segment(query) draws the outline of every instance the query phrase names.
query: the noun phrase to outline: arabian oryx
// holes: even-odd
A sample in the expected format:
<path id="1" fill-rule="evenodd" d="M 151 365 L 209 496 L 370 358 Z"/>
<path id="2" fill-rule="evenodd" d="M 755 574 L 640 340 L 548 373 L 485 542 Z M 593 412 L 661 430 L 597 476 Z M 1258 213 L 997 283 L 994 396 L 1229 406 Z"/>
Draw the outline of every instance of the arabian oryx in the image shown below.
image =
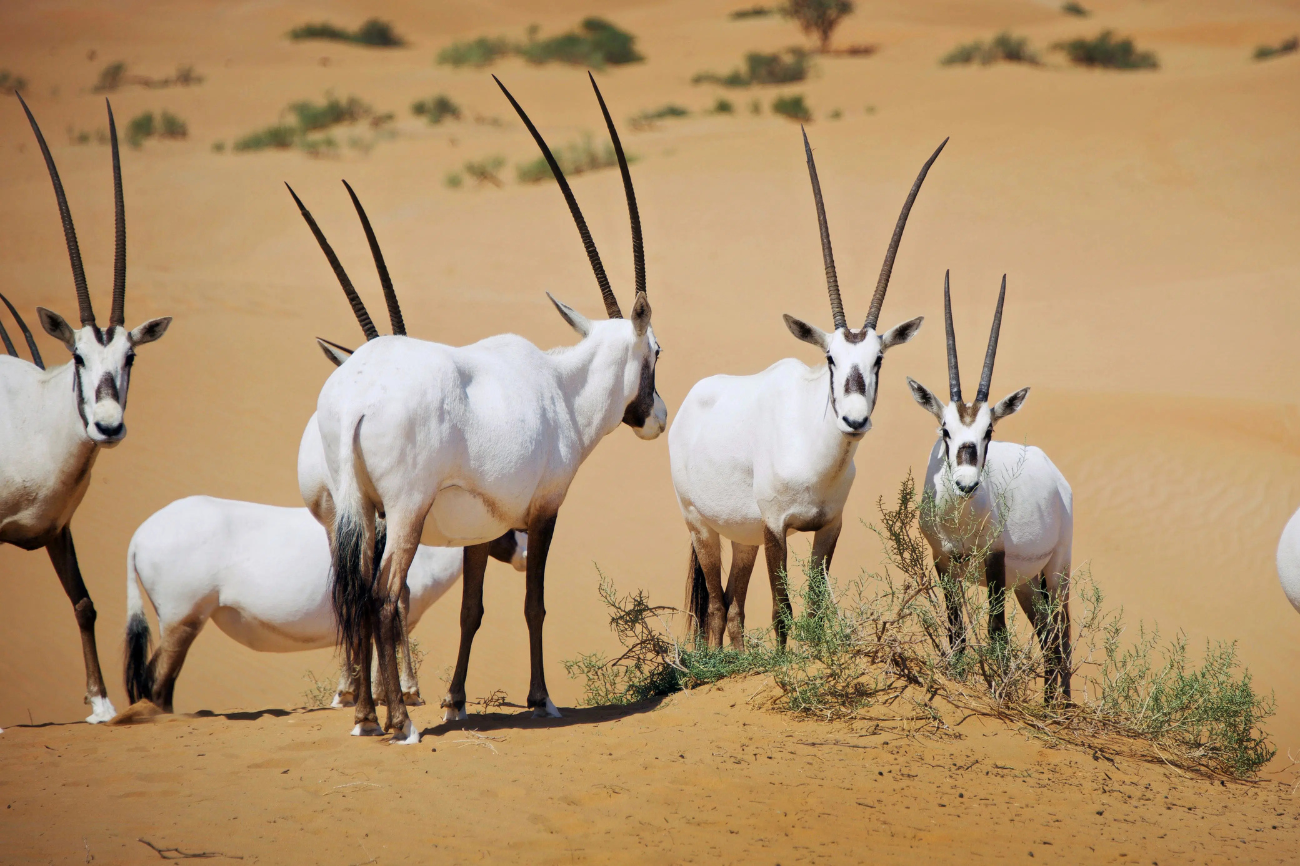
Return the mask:
<path id="1" fill-rule="evenodd" d="M 82 326 L 74 330 L 59 314 L 37 307 L 41 327 L 68 347 L 72 362 L 46 372 L 25 325 L 19 320 L 33 354 L 33 364 L 0 354 L 0 541 L 30 550 L 45 547 L 72 605 L 80 631 L 87 678 L 86 702 L 94 708 L 87 721 L 95 724 L 112 718 L 116 714 L 104 687 L 94 633 L 96 614 L 79 569 L 69 524 L 89 485 L 91 470 L 101 447 L 113 447 L 125 437 L 124 413 L 136 347 L 157 340 L 166 332 L 171 318 L 152 319 L 132 330 L 125 330 L 126 250 L 124 211 L 119 152 L 111 105 L 108 112 L 114 183 L 116 225 L 113 293 L 109 327 L 101 329 L 96 323 L 71 214 L 54 160 L 33 115 L 19 96 L 38 143 L 52 181 L 71 264 Z"/>
<path id="2" fill-rule="evenodd" d="M 147 699 L 171 713 L 175 683 L 191 643 L 209 620 L 237 642 L 259 652 L 291 652 L 335 646 L 337 630 L 330 598 L 330 550 L 325 530 L 305 508 L 288 508 L 195 495 L 172 503 L 149 517 L 132 536 L 127 557 L 126 690 L 132 702 Z M 413 629 L 424 612 L 454 584 L 462 572 L 463 552 L 459 549 L 419 546 L 408 573 L 409 598 L 404 625 Z M 526 540 L 522 533 L 508 533 L 491 544 L 490 555 L 524 570 Z M 335 707 L 353 704 L 359 684 L 353 671 L 344 670 L 334 700 Z M 150 633 L 140 589 L 148 596 L 158 615 L 161 647 L 149 658 Z M 414 666 L 408 654 L 402 658 L 401 686 L 405 700 L 419 698 Z"/>
<path id="3" fill-rule="evenodd" d="M 547 557 L 559 508 L 579 467 L 602 438 L 624 422 L 641 438 L 654 439 L 665 428 L 667 411 L 654 386 L 658 349 L 645 287 L 643 244 L 630 174 L 616 130 L 597 88 L 596 93 L 618 158 L 631 218 L 636 291 L 630 319 L 624 319 L 582 215 L 557 161 L 521 107 L 497 81 L 548 161 L 574 219 L 601 291 L 609 320 L 594 322 L 552 298 L 559 313 L 583 338 L 576 346 L 543 351 L 521 337 L 502 334 L 459 349 L 396 335 L 369 340 L 328 378 L 318 400 L 317 425 L 323 443 L 335 511 L 331 538 L 335 608 L 348 665 L 357 665 L 373 631 L 386 694 L 400 694 L 396 649 L 400 636 L 399 603 L 421 536 L 443 546 L 465 546 L 460 651 L 445 706 L 447 719 L 464 718 L 465 682 L 473 637 L 481 622 L 483 575 L 490 541 L 506 530 L 528 530 L 525 613 L 530 632 L 531 680 L 528 702 L 536 715 L 559 715 L 547 692 L 542 664 L 543 584 Z M 396 742 L 415 743 L 419 738 L 401 700 L 389 701 L 387 725 Z M 357 698 L 355 734 L 377 727 L 377 716 L 364 691 Z M 376 517 L 383 517 L 388 538 L 376 568 Z"/>
<path id="4" fill-rule="evenodd" d="M 834 330 L 830 334 L 786 314 L 784 321 L 794 336 L 823 350 L 827 365 L 811 368 L 797 359 L 786 359 L 753 376 L 713 376 L 697 383 L 688 394 L 669 435 L 670 465 L 676 494 L 692 540 L 686 587 L 687 603 L 696 628 L 702 628 L 709 646 L 721 646 L 724 626 L 734 647 L 743 644 L 746 592 L 760 544 L 763 548 L 773 595 L 773 618 L 781 645 L 785 644 L 790 605 L 785 577 L 788 535 L 795 531 L 814 531 L 813 560 L 827 572 L 840 531 L 844 506 L 855 476 L 854 456 L 860 441 L 870 428 L 884 352 L 913 338 L 923 322 L 920 316 L 880 334 L 875 330 L 900 242 L 911 209 L 927 173 L 945 145 L 946 139 L 924 164 L 907 197 L 895 227 L 862 330 L 849 328 L 841 301 L 823 200 L 812 152 L 805 133 L 804 147 L 819 227 Z M 721 583 L 721 536 L 732 541 L 732 563 L 726 592 Z"/>
<path id="5" fill-rule="evenodd" d="M 988 592 L 990 640 L 1006 635 L 1005 591 L 1011 588 L 1034 627 L 1045 657 L 1045 694 L 1048 700 L 1070 699 L 1069 588 L 1073 524 L 1071 487 L 1041 448 L 991 441 L 995 424 L 1020 409 L 1030 389 L 1025 387 L 990 407 L 988 397 L 999 337 L 1006 283 L 1003 279 L 975 401 L 965 404 L 962 396 L 947 274 L 945 274 L 944 299 L 950 401 L 945 407 L 930 390 L 909 377 L 907 381 L 917 403 L 934 415 L 941 425 L 926 470 L 920 526 L 931 547 L 937 572 L 944 578 L 951 650 L 959 653 L 967 643 L 960 587 L 953 582 L 962 579 L 971 556 L 983 556 L 983 563 L 975 563 Z"/>
<path id="6" fill-rule="evenodd" d="M 1300 613 L 1300 511 L 1297 511 L 1287 523 L 1281 536 L 1276 556 L 1276 566 L 1282 587 L 1288 599 L 1296 610 Z"/>

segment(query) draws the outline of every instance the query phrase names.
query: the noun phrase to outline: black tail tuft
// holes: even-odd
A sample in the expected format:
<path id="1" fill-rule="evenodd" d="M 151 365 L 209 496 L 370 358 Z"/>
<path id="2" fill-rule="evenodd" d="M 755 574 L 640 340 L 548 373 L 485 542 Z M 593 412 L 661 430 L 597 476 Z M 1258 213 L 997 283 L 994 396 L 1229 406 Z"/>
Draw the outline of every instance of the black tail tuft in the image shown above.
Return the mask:
<path id="1" fill-rule="evenodd" d="M 143 614 L 135 614 L 129 618 L 126 633 L 124 668 L 125 686 L 130 702 L 135 703 L 144 699 L 152 699 L 154 690 L 154 671 L 149 661 L 151 637 L 148 621 Z"/>
<path id="2" fill-rule="evenodd" d="M 343 650 L 345 664 L 349 670 L 356 669 L 361 662 L 363 642 L 368 634 L 374 607 L 374 568 L 380 560 L 385 545 L 386 533 L 383 521 L 376 526 L 374 555 L 371 561 L 370 573 L 365 573 L 363 550 L 364 540 L 364 527 L 351 515 L 340 510 L 335 523 L 335 547 L 332 553 L 333 576 L 331 592 L 336 619 L 338 644 Z"/>
<path id="3" fill-rule="evenodd" d="M 688 614 L 688 637 L 694 637 L 703 630 L 709 606 L 709 597 L 706 579 L 692 542 L 687 578 L 686 599 Z"/>

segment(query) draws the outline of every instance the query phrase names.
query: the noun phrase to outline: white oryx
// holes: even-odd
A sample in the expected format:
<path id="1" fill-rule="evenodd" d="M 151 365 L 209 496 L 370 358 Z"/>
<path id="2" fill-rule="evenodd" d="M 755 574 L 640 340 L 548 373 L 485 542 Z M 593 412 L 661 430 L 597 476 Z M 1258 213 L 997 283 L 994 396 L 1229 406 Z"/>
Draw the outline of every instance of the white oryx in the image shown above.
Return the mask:
<path id="1" fill-rule="evenodd" d="M 864 326 L 860 331 L 849 328 L 842 307 L 823 201 L 812 153 L 805 133 L 804 144 L 820 232 L 828 290 L 835 329 L 831 334 L 787 315 L 784 322 L 795 337 L 823 350 L 827 365 L 811 368 L 797 359 L 786 359 L 753 376 L 713 376 L 697 382 L 685 399 L 669 435 L 671 472 L 676 493 L 692 542 L 686 585 L 687 606 L 711 647 L 721 646 L 724 626 L 734 647 L 743 643 L 746 592 L 759 547 L 763 545 L 773 596 L 773 619 L 783 646 L 790 605 L 786 583 L 787 536 L 794 531 L 814 531 L 813 558 L 828 570 L 841 527 L 844 506 L 855 476 L 854 457 L 860 440 L 870 429 L 884 351 L 911 340 L 922 324 L 921 316 L 878 335 L 876 326 L 906 222 L 921 185 L 947 139 L 924 164 L 907 197 L 893 233 Z M 725 593 L 721 581 L 721 539 L 732 542 L 732 565 Z"/>
<path id="2" fill-rule="evenodd" d="M 1300 613 L 1300 511 L 1297 511 L 1290 519 L 1284 529 L 1280 539 L 1276 557 L 1277 570 L 1282 587 L 1288 599 L 1296 610 Z"/>
<path id="3" fill-rule="evenodd" d="M 86 701 L 94 709 L 87 721 L 95 724 L 112 718 L 116 714 L 105 690 L 94 633 L 96 614 L 79 569 L 69 523 L 89 487 L 91 470 L 101 448 L 116 446 L 126 435 L 124 415 L 135 348 L 161 338 L 172 319 L 151 319 L 133 330 L 124 329 L 126 274 L 126 240 L 119 152 L 113 116 L 109 106 L 109 124 L 114 182 L 116 223 L 113 296 L 109 327 L 101 329 L 96 323 L 71 214 L 55 163 L 33 115 L 19 96 L 38 143 L 52 181 L 71 264 L 82 326 L 74 330 L 59 314 L 37 307 L 42 328 L 67 346 L 73 361 L 47 372 L 25 324 L 18 320 L 33 355 L 32 365 L 16 357 L 16 352 L 0 356 L 0 541 L 29 550 L 45 547 L 72 605 L 80 632 L 87 679 Z M 5 334 L 6 350 L 12 345 Z"/>
<path id="4" fill-rule="evenodd" d="M 646 296 L 642 239 L 630 174 L 614 125 L 597 88 L 596 93 L 618 158 L 631 218 L 637 289 L 630 319 L 624 320 L 587 227 L 559 164 L 521 107 L 497 81 L 543 152 L 571 211 L 599 285 L 609 320 L 594 322 L 551 298 L 563 318 L 583 337 L 576 346 L 543 351 L 518 335 L 499 335 L 459 349 L 400 336 L 378 337 L 358 349 L 325 383 L 318 401 L 317 425 L 324 446 L 335 514 L 331 536 L 335 607 L 348 665 L 362 664 L 373 632 L 386 694 L 400 694 L 396 649 L 400 636 L 399 603 L 421 536 L 440 545 L 465 547 L 460 651 L 445 706 L 447 719 L 464 718 L 465 682 L 473 637 L 481 622 L 483 574 L 490 541 L 508 530 L 527 530 L 529 538 L 525 616 L 530 630 L 531 684 L 527 702 L 536 715 L 559 715 L 547 692 L 542 663 L 543 585 L 546 561 L 559 509 L 578 468 L 602 438 L 623 422 L 642 438 L 655 439 L 666 425 L 666 408 L 653 386 L 659 346 L 650 325 L 651 309 Z M 415 743 L 420 739 L 400 699 L 388 703 L 387 726 L 396 742 Z M 374 708 L 364 690 L 357 697 L 355 734 L 378 727 Z M 378 517 L 385 520 L 387 539 L 378 566 L 374 563 Z"/>
<path id="5" fill-rule="evenodd" d="M 933 414 L 940 424 L 939 437 L 932 448 L 926 472 L 920 526 L 932 549 L 938 574 L 959 580 L 971 555 L 982 554 L 983 563 L 975 563 L 988 590 L 990 639 L 1006 634 L 1005 591 L 1010 588 L 1033 624 L 1046 660 L 1045 693 L 1048 700 L 1070 699 L 1071 668 L 1070 657 L 1069 587 L 1072 541 L 1072 491 L 1065 478 L 1040 448 L 991 440 L 995 423 L 1020 409 L 1030 389 L 1025 387 L 990 407 L 988 397 L 998 342 L 1006 283 L 1004 274 L 975 401 L 965 404 L 962 397 L 947 274 L 944 295 L 950 402 L 945 406 L 928 389 L 911 378 L 907 380 L 917 403 Z M 951 649 L 958 653 L 966 643 L 960 588 L 945 580 Z"/>
<path id="6" fill-rule="evenodd" d="M 149 517 L 132 536 L 127 558 L 127 611 L 125 685 L 131 702 L 147 699 L 171 713 L 175 683 L 192 642 L 209 620 L 237 642 L 259 652 L 291 652 L 335 646 L 337 631 L 330 595 L 330 550 L 325 530 L 305 508 L 288 508 L 195 495 L 172 503 Z M 406 629 L 413 629 L 423 613 L 461 577 L 463 554 L 460 549 L 420 546 L 413 559 L 407 581 Z M 490 555 L 524 570 L 526 535 L 509 532 L 491 544 Z M 401 688 L 406 702 L 421 702 L 413 663 L 408 653 L 402 657 Z M 333 704 L 337 707 L 353 703 L 358 687 L 357 678 L 344 669 Z M 150 632 L 140 589 L 149 598 L 159 618 L 160 648 L 150 657 Z"/>

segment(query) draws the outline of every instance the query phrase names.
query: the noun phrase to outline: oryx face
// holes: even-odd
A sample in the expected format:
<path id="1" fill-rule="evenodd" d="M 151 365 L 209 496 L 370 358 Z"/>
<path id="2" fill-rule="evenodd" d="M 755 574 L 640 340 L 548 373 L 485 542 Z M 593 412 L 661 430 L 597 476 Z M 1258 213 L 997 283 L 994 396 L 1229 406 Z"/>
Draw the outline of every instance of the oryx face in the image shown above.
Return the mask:
<path id="1" fill-rule="evenodd" d="M 666 405 L 657 392 L 655 384 L 655 370 L 661 350 L 650 324 L 650 308 L 643 292 L 638 296 L 634 306 L 631 320 L 636 338 L 632 351 L 636 362 L 627 366 L 629 375 L 636 374 L 635 396 L 625 409 L 622 423 L 628 425 L 638 437 L 647 440 L 655 439 L 665 430 L 667 418 Z"/>
<path id="2" fill-rule="evenodd" d="M 75 330 L 58 314 L 38 306 L 38 314 L 43 328 L 66 345 L 73 357 L 73 396 L 87 437 L 98 445 L 111 446 L 121 441 L 126 433 L 124 417 L 132 366 L 136 357 L 135 347 L 158 339 L 165 333 L 171 321 L 170 317 L 151 320 L 131 331 L 115 324 L 103 329 L 91 324 Z"/>

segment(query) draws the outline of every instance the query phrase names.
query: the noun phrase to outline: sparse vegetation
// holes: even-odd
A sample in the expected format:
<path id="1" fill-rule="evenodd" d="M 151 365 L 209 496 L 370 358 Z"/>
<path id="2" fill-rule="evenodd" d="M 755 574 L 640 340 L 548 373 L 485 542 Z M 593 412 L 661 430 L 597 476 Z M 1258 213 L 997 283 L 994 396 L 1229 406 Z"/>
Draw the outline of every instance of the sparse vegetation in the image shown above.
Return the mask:
<path id="1" fill-rule="evenodd" d="M 828 50 L 831 36 L 834 30 L 845 17 L 853 12 L 854 6 L 851 0 L 788 0 L 787 5 L 781 9 L 783 14 L 794 20 L 806 35 L 813 36 L 818 40 L 818 49 L 824 53 Z"/>
<path id="2" fill-rule="evenodd" d="M 807 122 L 812 121 L 812 114 L 810 109 L 806 104 L 801 94 L 779 96 L 772 102 L 772 112 L 796 121 Z"/>
<path id="3" fill-rule="evenodd" d="M 940 62 L 944 65 L 968 64 L 977 62 L 983 65 L 989 65 L 1000 61 L 1036 64 L 1040 62 L 1039 57 L 1029 46 L 1027 37 L 1016 36 L 1004 30 L 988 42 L 977 41 L 958 46 L 942 58 Z"/>
<path id="4" fill-rule="evenodd" d="M 400 47 L 406 43 L 395 32 L 390 23 L 376 18 L 371 18 L 363 23 L 356 31 L 350 31 L 325 22 L 304 24 L 291 30 L 288 35 L 291 40 L 327 40 L 344 42 L 374 47 Z"/>
<path id="5" fill-rule="evenodd" d="M 685 117 L 689 115 L 689 110 L 676 104 L 667 104 L 657 109 L 644 111 L 631 118 L 631 125 L 637 129 L 645 129 L 651 127 L 655 121 L 671 118 Z"/>
<path id="6" fill-rule="evenodd" d="M 709 83 L 732 87 L 745 87 L 756 85 L 786 84 L 805 80 L 812 67 L 809 53 L 799 48 L 789 48 L 783 52 L 773 53 L 751 52 L 746 54 L 743 68 L 738 68 L 725 75 L 709 72 L 697 73 L 692 79 L 693 84 Z"/>
<path id="7" fill-rule="evenodd" d="M 1088 10 L 1075 0 L 1070 0 L 1061 6 L 1061 11 L 1066 14 L 1078 17 L 1087 17 L 1089 14 Z"/>
<path id="8" fill-rule="evenodd" d="M 600 149 L 595 146 L 589 134 L 581 142 L 571 143 L 552 149 L 555 159 L 566 176 L 570 177 L 591 171 L 617 166 L 617 157 L 611 142 L 604 142 Z M 516 165 L 517 180 L 521 183 L 534 183 L 553 178 L 553 174 L 544 157 Z M 629 164 L 635 160 L 633 154 L 626 154 Z"/>
<path id="9" fill-rule="evenodd" d="M 536 25 L 529 29 L 526 41 L 512 44 L 507 38 L 480 37 L 474 40 L 454 43 L 440 50 L 437 56 L 437 63 L 454 66 L 484 67 L 508 54 L 516 54 L 532 64 L 559 62 L 601 69 L 609 65 L 620 65 L 642 61 L 644 57 L 635 50 L 636 37 L 601 18 L 588 16 L 574 30 L 543 39 L 538 38 Z"/>
<path id="10" fill-rule="evenodd" d="M 1105 30 L 1093 39 L 1080 38 L 1057 43 L 1052 47 L 1064 51 L 1074 64 L 1091 67 L 1126 70 L 1155 69 L 1160 66 L 1154 52 L 1138 50 L 1131 38 L 1116 39 L 1112 30 Z"/>
<path id="11" fill-rule="evenodd" d="M 313 671 L 309 670 L 303 674 L 309 685 L 302 693 L 306 708 L 325 708 L 331 706 L 337 687 L 339 676 L 337 670 L 332 680 L 328 675 L 324 678 L 319 678 Z"/>
<path id="12" fill-rule="evenodd" d="M 479 185 L 488 184 L 498 187 L 504 186 L 498 172 L 507 164 L 505 158 L 499 155 L 494 155 L 483 159 L 466 161 L 463 167 L 464 174 L 474 181 Z"/>
<path id="13" fill-rule="evenodd" d="M 1259 45 L 1252 56 L 1254 60 L 1259 61 L 1293 53 L 1300 49 L 1300 36 L 1293 36 L 1275 45 Z M 1 88 L 4 82 L 0 81 Z"/>
<path id="14" fill-rule="evenodd" d="M 728 100 L 720 96 L 709 111 L 712 114 L 734 114 L 734 105 Z"/>
<path id="15" fill-rule="evenodd" d="M 964 649 L 949 647 L 944 585 L 932 567 L 931 553 L 919 530 L 919 516 L 934 504 L 918 495 L 910 475 L 901 485 L 893 508 L 880 501 L 881 526 L 873 527 L 885 545 L 886 563 L 881 573 L 865 573 L 829 599 L 827 576 L 803 562 L 806 581 L 796 594 L 802 599 L 802 613 L 787 620 L 791 640 L 786 650 L 774 648 L 770 632 L 747 634 L 744 648 L 709 649 L 698 641 L 673 639 L 673 608 L 651 605 L 643 591 L 620 597 L 603 573 L 598 588 L 623 652 L 613 659 L 594 653 L 565 662 L 570 675 L 583 680 L 586 705 L 631 703 L 732 676 L 758 674 L 769 677 L 767 700 L 778 708 L 817 719 L 866 719 L 881 727 L 914 733 L 947 731 L 969 713 L 1000 718 L 1048 742 L 1067 743 L 1213 775 L 1250 778 L 1276 754 L 1261 725 L 1273 714 L 1273 700 L 1254 691 L 1250 673 L 1240 665 L 1234 644 L 1209 644 L 1199 664 L 1191 659 L 1183 635 L 1162 644 L 1157 633 L 1140 627 L 1132 637 L 1120 611 L 1104 611 L 1102 593 L 1083 569 L 1071 576 L 1072 614 L 1078 635 L 1073 645 L 1075 703 L 1044 704 L 1041 698 L 1042 656 L 1031 630 L 1009 615 L 1007 636 L 991 640 L 987 630 L 987 594 L 976 584 L 979 555 L 945 587 L 958 597 L 969 629 Z"/>
<path id="16" fill-rule="evenodd" d="M 93 92 L 100 93 L 114 92 L 124 86 L 134 85 L 152 89 L 159 89 L 177 86 L 194 86 L 203 82 L 204 78 L 196 72 L 193 66 L 187 65 L 178 66 L 176 72 L 171 76 L 159 79 L 149 76 L 128 74 L 127 64 L 123 61 L 115 61 L 102 69 L 96 83 L 92 88 Z"/>
<path id="17" fill-rule="evenodd" d="M 312 137 L 312 133 L 323 132 L 339 125 L 352 124 L 369 118 L 371 126 L 378 130 L 394 118 L 391 113 L 376 115 L 369 105 L 355 96 L 342 100 L 332 94 L 327 94 L 322 103 L 305 100 L 295 102 L 286 107 L 282 113 L 285 120 L 239 138 L 232 145 L 233 150 L 239 152 L 296 147 L 311 156 L 323 156 L 338 150 L 338 142 L 330 135 Z"/>
<path id="18" fill-rule="evenodd" d="M 0 93 L 7 93 L 12 94 L 25 90 L 27 86 L 27 81 L 21 76 L 11 72 L 6 69 L 0 69 Z"/>
<path id="19" fill-rule="evenodd" d="M 771 7 L 759 5 L 749 7 L 735 10 L 729 13 L 728 17 L 733 20 L 740 20 L 771 16 L 775 14 L 779 11 L 776 7 Z"/>
<path id="20" fill-rule="evenodd" d="M 456 171 L 451 171 L 446 174 L 444 178 L 444 186 L 450 189 L 459 189 L 463 184 L 463 178 L 460 172 Z"/>
<path id="21" fill-rule="evenodd" d="M 461 108 L 443 93 L 436 96 L 420 100 L 412 104 L 411 110 L 414 115 L 425 117 L 430 124 L 439 124 L 445 119 L 461 120 L 462 116 Z"/>
<path id="22" fill-rule="evenodd" d="M 502 56 L 510 53 L 512 49 L 508 40 L 504 38 L 477 37 L 477 39 L 454 43 L 440 50 L 436 59 L 436 63 L 458 67 L 464 66 L 481 67 L 489 65 Z"/>
<path id="23" fill-rule="evenodd" d="M 132 118 L 126 126 L 126 139 L 133 148 L 140 148 L 147 139 L 156 138 L 177 140 L 186 138 L 188 134 L 187 124 L 181 119 L 168 111 L 163 111 L 157 116 L 152 112 L 145 112 Z"/>

